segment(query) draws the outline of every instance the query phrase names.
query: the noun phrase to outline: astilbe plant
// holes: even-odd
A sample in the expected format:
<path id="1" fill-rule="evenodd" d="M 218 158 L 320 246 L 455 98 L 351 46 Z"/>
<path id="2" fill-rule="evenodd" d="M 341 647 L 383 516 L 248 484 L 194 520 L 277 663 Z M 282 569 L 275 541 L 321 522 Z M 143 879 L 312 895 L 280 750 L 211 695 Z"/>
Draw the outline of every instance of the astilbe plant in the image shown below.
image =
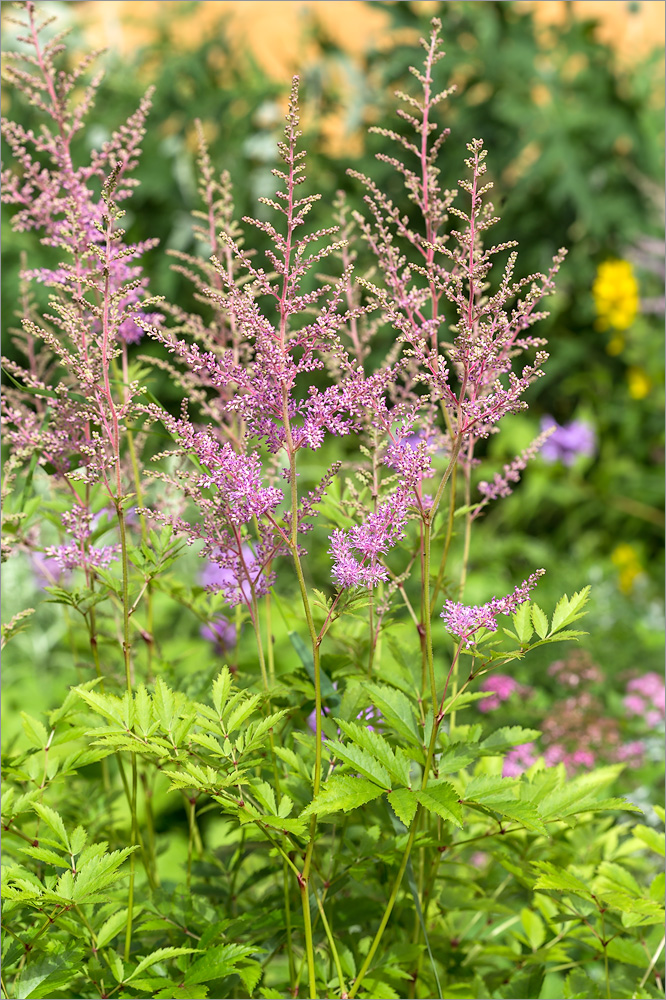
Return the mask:
<path id="1" fill-rule="evenodd" d="M 567 782 L 565 769 L 536 764 L 522 777 L 501 778 L 502 755 L 539 734 L 509 726 L 481 740 L 481 726 L 460 725 L 456 714 L 484 695 L 473 682 L 545 643 L 573 637 L 588 592 L 561 598 L 550 621 L 530 596 L 544 570 L 536 567 L 510 592 L 473 607 L 464 603 L 472 524 L 488 503 L 509 494 L 548 433 L 473 492 L 477 445 L 526 404 L 524 397 L 548 357 L 532 332 L 564 254 L 559 251 L 549 272 L 515 280 L 515 244 L 484 245 L 494 220 L 482 142 L 471 140 L 459 191 L 441 187 L 439 169 L 447 132 L 438 125 L 440 24 L 434 19 L 413 95 L 400 92 L 400 130 L 376 129 L 400 154 L 378 156 L 402 178 L 406 201 L 394 202 L 368 176 L 352 175 L 364 193 L 364 211 L 352 211 L 341 194 L 335 206 L 337 224 L 312 232 L 307 219 L 318 195 L 308 193 L 299 122 L 298 79 L 292 85 L 275 197 L 262 199 L 263 216 L 235 222 L 229 176 L 216 177 L 200 128 L 198 239 L 209 246 L 209 260 L 178 252 L 176 266 L 192 283 L 196 311 L 150 298 L 139 258 L 154 245 L 126 243 L 119 206 L 129 197 L 149 100 L 83 165 L 73 153 L 100 78 L 72 100 L 90 58 L 69 74 L 55 67 L 65 48 L 61 35 L 43 43 L 45 24 L 29 1 L 24 21 L 27 69 L 10 68 L 8 80 L 44 113 L 47 124 L 39 134 L 2 123 L 15 163 L 2 177 L 16 230 L 35 229 L 64 259 L 55 267 L 25 268 L 18 345 L 27 362 L 6 361 L 7 537 L 12 548 L 44 553 L 74 575 L 71 586 L 50 587 L 51 600 L 74 609 L 83 620 L 92 675 L 43 723 L 25 716 L 30 749 L 10 759 L 2 825 L 8 831 L 6 996 L 66 995 L 185 997 L 228 994 L 239 976 L 247 995 L 297 996 L 305 969 L 310 996 L 396 996 L 392 982 L 410 977 L 410 996 L 438 995 L 456 978 L 430 943 L 435 912 L 446 927 L 449 888 L 443 854 L 463 860 L 469 843 L 505 837 L 516 847 L 514 868 L 545 899 L 589 890 L 525 861 L 529 849 L 585 811 L 622 807 L 597 795 L 616 775 L 613 769 Z M 221 651 L 235 647 L 233 670 L 216 671 L 210 701 L 202 680 L 183 692 L 168 686 L 159 600 L 186 605 Z M 205 901 L 181 914 L 161 860 L 153 797 L 166 780 L 182 797 L 189 827 L 185 888 Z M 125 797 L 129 832 L 91 817 L 71 830 L 63 820 L 65 779 L 74 800 L 78 771 L 92 762 L 100 766 L 104 811 Z M 630 907 L 647 923 L 659 907 L 636 885 L 631 901 L 612 902 L 599 874 L 583 922 L 600 943 L 610 990 L 606 910 Z M 127 349 L 145 333 L 164 349 L 150 364 L 184 392 L 180 413 L 171 413 L 142 383 L 155 378 Z M 222 810 L 235 859 L 230 870 L 206 849 L 200 825 L 209 810 Z M 203 586 L 187 586 L 172 574 L 181 539 L 200 554 Z M 488 957 L 471 990 L 495 990 L 511 972 L 504 961 Z M 403 953 L 390 928 L 394 911 L 415 916 L 411 944 Z M 63 962 L 45 945 L 53 929 L 72 938 L 76 961 Z M 31 491 L 37 483 L 55 526 L 41 534 Z M 31 281 L 50 289 L 49 307 L 41 316 L 30 297 Z M 267 876 L 279 884 L 263 925 L 261 887 Z M 269 241 L 263 262 L 247 245 L 254 229 Z M 327 552 L 328 593 L 311 587 Z M 243 873 L 248 907 L 239 916 L 235 884 Z M 33 967 L 44 971 L 39 992 L 25 992 Z M 17 615 L 2 635 L 9 639 L 28 623 Z M 567 956 L 573 968 L 582 962 L 575 934 Z M 499 280 L 493 276 L 494 258 L 510 250 Z M 257 649 L 247 664 L 247 620 Z M 48 756 L 54 744 L 72 744 L 68 755 Z M 355 271 L 368 254 L 375 262 L 371 274 Z M 563 845 L 554 863 L 566 867 L 572 860 Z M 203 882 L 197 882 L 197 857 L 209 865 Z M 558 907 L 549 899 L 543 919 L 554 920 Z M 393 959 L 382 960 L 382 943 L 391 941 Z M 367 871 L 373 852 L 382 877 Z M 128 891 L 119 883 L 129 858 Z"/>

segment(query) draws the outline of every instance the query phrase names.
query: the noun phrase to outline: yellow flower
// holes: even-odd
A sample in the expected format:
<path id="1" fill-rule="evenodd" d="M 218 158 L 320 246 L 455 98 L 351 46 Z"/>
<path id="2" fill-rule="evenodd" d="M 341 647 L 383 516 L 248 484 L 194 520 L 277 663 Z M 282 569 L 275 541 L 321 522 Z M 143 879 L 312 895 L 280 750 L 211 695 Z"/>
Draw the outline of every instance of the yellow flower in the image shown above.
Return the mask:
<path id="1" fill-rule="evenodd" d="M 609 260 L 599 265 L 597 273 L 592 289 L 598 318 L 596 324 L 597 328 L 601 330 L 611 329 L 624 330 L 631 326 L 639 309 L 639 288 L 630 262 L 623 260 Z"/>
<path id="2" fill-rule="evenodd" d="M 618 570 L 620 590 L 624 593 L 630 593 L 637 577 L 641 575 L 642 571 L 642 567 L 637 553 L 634 547 L 626 543 L 617 546 L 611 554 L 611 560 Z"/>
<path id="3" fill-rule="evenodd" d="M 642 368 L 636 367 L 631 367 L 628 371 L 627 375 L 629 387 L 629 393 L 632 398 L 637 400 L 645 398 L 649 393 L 652 386 L 652 382 L 647 374 Z"/>

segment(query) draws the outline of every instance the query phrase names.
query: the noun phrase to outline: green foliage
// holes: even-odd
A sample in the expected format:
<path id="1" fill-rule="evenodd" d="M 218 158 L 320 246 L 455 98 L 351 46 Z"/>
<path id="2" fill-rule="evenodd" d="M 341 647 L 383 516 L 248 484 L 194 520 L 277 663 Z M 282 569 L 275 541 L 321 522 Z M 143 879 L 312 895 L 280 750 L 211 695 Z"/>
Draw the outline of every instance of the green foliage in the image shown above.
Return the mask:
<path id="1" fill-rule="evenodd" d="M 470 547 L 464 535 L 479 507 L 459 482 L 449 515 L 451 551 L 465 566 L 460 580 L 430 571 L 444 595 L 482 601 L 527 562 L 555 566 L 538 600 L 523 603 L 509 622 L 460 649 L 439 631 L 432 652 L 437 704 L 427 698 L 423 629 L 363 594 L 332 594 L 322 529 L 312 546 L 310 611 L 321 640 L 314 644 L 291 570 L 259 609 L 229 608 L 197 582 L 198 563 L 167 528 L 138 524 L 128 535 L 127 573 L 117 564 L 38 591 L 17 559 L 9 566 L 5 735 L 2 992 L 4 998 L 295 997 L 311 955 L 317 996 L 339 998 L 359 986 L 358 997 L 529 998 L 656 997 L 663 994 L 663 811 L 652 807 L 655 769 L 632 781 L 617 763 L 573 773 L 563 764 L 545 766 L 535 714 L 516 694 L 504 715 L 479 714 L 491 692 L 478 689 L 507 665 L 534 690 L 547 724 L 553 693 L 546 669 L 563 644 L 582 639 L 599 650 L 609 699 L 622 700 L 614 681 L 638 661 L 661 655 L 648 611 L 658 587 L 648 576 L 660 532 L 652 407 L 630 396 L 629 371 L 648 369 L 657 393 L 654 316 L 638 316 L 617 356 L 594 325 L 591 289 L 596 264 L 657 232 L 650 191 L 661 170 L 649 65 L 623 76 L 588 26 L 567 17 L 553 48 L 543 52 L 533 20 L 507 3 L 449 3 L 441 9 L 451 66 L 463 64 L 472 95 L 452 109 L 450 120 L 458 137 L 483 133 L 492 149 L 507 235 L 520 239 L 527 271 L 541 268 L 555 245 L 574 243 L 562 291 L 555 301 L 549 330 L 560 357 L 538 388 L 538 410 L 564 421 L 580 412 L 596 424 L 600 453 L 568 469 L 536 460 L 533 479 L 477 523 Z M 129 227 L 133 239 L 159 236 L 171 249 L 195 251 L 187 210 L 194 206 L 193 153 L 182 134 L 194 97 L 203 122 L 217 122 L 212 159 L 231 166 L 240 216 L 250 211 L 272 162 L 258 154 L 274 137 L 248 110 L 277 99 L 279 89 L 220 35 L 194 52 L 172 52 L 165 32 L 141 54 L 158 67 L 155 120 L 170 119 L 169 136 L 149 130 Z M 45 470 L 37 448 L 3 508 L 5 535 L 28 548 L 37 524 L 55 541 L 66 504 L 44 495 Z M 142 84 L 136 63 L 111 64 L 98 104 L 99 143 L 136 102 Z M 384 110 L 390 83 L 406 88 L 407 52 L 401 45 L 365 56 L 372 84 L 360 83 L 356 103 Z M 352 208 L 361 200 L 328 157 L 312 125 L 310 164 L 325 198 L 311 206 L 314 229 L 325 225 L 336 187 L 348 187 Z M 486 448 L 499 468 L 530 442 L 539 421 L 518 415 Z M 336 483 L 322 507 L 330 526 L 351 526 L 350 511 L 372 477 L 363 468 L 345 498 Z M 645 579 L 629 600 L 608 553 L 621 539 L 635 548 Z M 7 237 L 3 286 L 13 298 L 20 249 L 29 248 L 35 268 L 50 252 L 23 233 Z M 178 405 L 171 381 L 130 356 L 130 378 L 151 381 L 141 401 Z M 195 301 L 188 286 L 155 254 L 150 281 L 183 308 Z M 213 648 L 196 631 L 225 613 L 236 633 L 235 647 Z M 425 29 L 417 4 L 385 5 L 395 27 Z M 67 488 L 101 514 L 108 491 L 72 479 Z M 425 599 L 421 583 L 390 577 L 410 611 Z M 518 775 L 505 774 L 511 753 L 534 743 L 534 762 Z M 408 218 L 414 208 L 379 166 L 378 181 Z M 321 748 L 308 721 L 318 690 L 325 709 Z M 568 579 L 591 580 L 594 571 L 601 586 L 560 597 Z M 349 71 L 349 56 L 321 37 L 330 58 Z M 145 428 L 151 452 L 164 446 L 163 431 Z M 227 82 L 221 93 L 212 67 L 222 54 Z M 13 610 L 17 593 L 31 592 L 34 608 Z M 116 527 L 104 514 L 95 528 L 95 541 Z M 300 473 L 308 489 L 319 473 L 304 462 Z M 39 390 L 47 428 L 53 393 Z M 533 100 L 535 86 L 548 89 L 546 106 Z M 21 111 L 26 129 L 35 127 L 33 107 Z M 589 634 L 572 627 L 589 611 Z M 574 508 L 573 521 L 560 523 L 563 505 Z M 367 170 L 370 148 L 351 165 Z M 305 85 L 315 86 L 317 70 L 306 67 Z M 125 663 L 125 624 L 133 654 Z"/>

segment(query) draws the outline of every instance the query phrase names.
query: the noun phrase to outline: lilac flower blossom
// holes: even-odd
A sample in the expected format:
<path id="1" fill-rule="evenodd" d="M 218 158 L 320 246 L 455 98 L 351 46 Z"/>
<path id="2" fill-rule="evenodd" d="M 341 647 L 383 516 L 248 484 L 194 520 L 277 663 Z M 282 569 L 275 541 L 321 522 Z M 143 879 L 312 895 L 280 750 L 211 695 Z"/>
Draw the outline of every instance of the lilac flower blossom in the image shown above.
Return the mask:
<path id="1" fill-rule="evenodd" d="M 534 457 L 544 446 L 553 433 L 552 427 L 548 427 L 518 456 L 510 463 L 504 465 L 502 474 L 496 473 L 492 482 L 480 481 L 477 488 L 484 498 L 482 502 L 474 513 L 473 517 L 477 517 L 481 509 L 491 500 L 508 497 L 513 492 L 513 484 L 517 484 L 520 480 L 520 474 L 526 468 L 528 461 Z"/>
<path id="2" fill-rule="evenodd" d="M 88 541 L 92 533 L 92 514 L 84 507 L 75 507 L 70 511 L 66 511 L 60 516 L 66 532 L 74 537 L 72 542 L 56 546 L 50 546 L 45 549 L 45 554 L 55 560 L 63 570 L 72 570 L 76 568 L 107 568 L 113 560 L 119 556 L 121 549 L 119 544 L 99 547 L 91 546 Z"/>
<path id="3" fill-rule="evenodd" d="M 388 572 L 379 560 L 380 556 L 404 537 L 407 514 L 406 498 L 398 492 L 384 502 L 378 505 L 376 511 L 368 515 L 363 524 L 354 526 L 346 532 L 336 529 L 330 536 L 331 545 L 330 552 L 333 558 L 332 580 L 341 588 L 360 586 L 372 587 L 388 578 Z"/>
<path id="4" fill-rule="evenodd" d="M 627 685 L 627 693 L 623 701 L 626 711 L 631 715 L 642 717 L 649 728 L 655 728 L 661 724 L 664 719 L 665 713 L 666 691 L 663 677 L 655 672 L 649 672 L 639 677 L 630 680 Z"/>
<path id="5" fill-rule="evenodd" d="M 63 569 L 61 562 L 53 556 L 49 556 L 42 552 L 36 551 L 30 552 L 30 561 L 34 575 L 35 583 L 42 589 L 49 586 L 60 586 L 69 579 L 69 572 Z"/>
<path id="6" fill-rule="evenodd" d="M 594 431 L 590 425 L 583 421 L 574 421 L 565 425 L 559 425 L 552 416 L 546 415 L 541 422 L 542 430 L 554 429 L 541 448 L 541 454 L 548 463 L 561 462 L 567 466 L 572 466 L 578 456 L 592 456 L 596 450 L 596 437 Z"/>
<path id="7" fill-rule="evenodd" d="M 501 703 L 509 699 L 514 692 L 522 691 L 526 690 L 509 675 L 497 674 L 493 674 L 482 682 L 480 689 L 483 691 L 489 691 L 494 693 L 489 696 L 478 703 L 479 710 L 485 713 L 493 710 L 499 707 Z"/>
<path id="8" fill-rule="evenodd" d="M 618 747 L 615 754 L 616 760 L 626 763 L 629 767 L 634 768 L 640 767 L 643 761 L 645 754 L 645 745 L 641 740 L 631 741 Z"/>
<path id="9" fill-rule="evenodd" d="M 233 648 L 236 644 L 237 640 L 236 627 L 223 616 L 218 616 L 208 624 L 201 627 L 200 632 L 201 637 L 213 644 L 215 652 L 219 655 L 223 655 L 228 649 Z"/>
<path id="10" fill-rule="evenodd" d="M 215 550 L 201 573 L 201 581 L 203 586 L 213 591 L 221 591 L 232 606 L 242 602 L 249 606 L 252 602 L 252 585 L 262 593 L 264 588 L 260 585 L 261 573 L 261 564 L 248 544 L 243 544 L 241 548 L 242 558 L 232 551 Z"/>
<path id="11" fill-rule="evenodd" d="M 504 777 L 517 777 L 534 764 L 538 757 L 535 743 L 529 742 L 518 746 L 509 751 L 504 758 L 503 769 L 502 773 Z"/>
<path id="12" fill-rule="evenodd" d="M 449 600 L 445 604 L 440 616 L 444 619 L 445 628 L 464 642 L 467 647 L 475 643 L 474 636 L 482 627 L 493 633 L 498 629 L 497 618 L 499 614 L 508 615 L 514 613 L 518 606 L 529 600 L 529 591 L 535 587 L 539 579 L 545 573 L 545 569 L 539 569 L 520 585 L 515 588 L 513 593 L 502 598 L 494 598 L 483 606 L 468 606 Z"/>

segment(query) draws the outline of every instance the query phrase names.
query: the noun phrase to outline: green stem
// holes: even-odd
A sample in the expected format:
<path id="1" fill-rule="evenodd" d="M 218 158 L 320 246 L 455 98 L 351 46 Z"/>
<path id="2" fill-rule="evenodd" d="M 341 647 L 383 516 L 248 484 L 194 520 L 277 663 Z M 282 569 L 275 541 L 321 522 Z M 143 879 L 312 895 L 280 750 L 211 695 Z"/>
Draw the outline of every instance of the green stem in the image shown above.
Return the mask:
<path id="1" fill-rule="evenodd" d="M 458 596 L 458 600 L 462 602 L 466 583 L 469 561 L 472 519 L 469 509 L 465 517 L 465 531 Z M 469 446 L 468 460 L 464 470 L 465 481 L 464 500 L 465 507 L 469 507 L 471 500 L 471 484 L 470 477 L 474 443 L 473 438 Z M 459 660 L 460 642 L 455 649 L 455 666 L 451 681 L 452 685 L 452 695 L 456 695 L 458 688 Z M 455 726 L 456 710 L 450 713 L 450 726 L 452 730 Z"/>
<path id="2" fill-rule="evenodd" d="M 341 995 L 346 994 L 341 964 L 336 945 L 321 901 L 315 890 L 314 894 L 332 955 L 336 969 Z"/>
<path id="3" fill-rule="evenodd" d="M 432 637 L 430 602 L 430 559 L 431 537 L 431 521 L 425 521 L 423 527 L 424 562 L 423 577 L 423 622 L 425 633 L 425 648 L 434 718 L 437 711 L 437 692 L 434 668 L 434 659 Z"/>
<path id="4" fill-rule="evenodd" d="M 283 859 L 283 894 L 284 900 L 285 922 L 290 988 L 292 992 L 296 984 L 296 979 L 295 960 L 293 950 L 291 916 L 291 905 L 289 889 L 289 875 L 287 861 Z"/>
<path id="5" fill-rule="evenodd" d="M 608 953 L 607 949 L 608 943 L 605 936 L 605 921 L 602 913 L 601 920 L 601 941 L 603 948 L 604 958 L 605 978 L 608 1000 L 612 1000 L 611 992 L 609 968 Z"/>
<path id="6" fill-rule="evenodd" d="M 365 960 L 359 972 L 349 993 L 349 1000 L 353 1000 L 358 991 L 371 963 L 389 920 L 399 891 L 401 882 L 406 868 L 416 832 L 416 820 L 421 809 L 419 805 L 415 818 L 412 823 L 407 843 L 403 855 L 398 873 L 395 879 L 393 887 L 380 924 Z"/>
<path id="7" fill-rule="evenodd" d="M 308 879 L 301 874 L 299 881 L 304 921 L 305 941 L 305 948 L 307 960 L 309 990 L 311 1000 L 316 1000 L 317 995 L 316 984 L 313 939 L 308 884 Z M 313 843 L 311 839 L 309 847 Z"/>
<path id="8" fill-rule="evenodd" d="M 395 881 L 379 927 L 374 938 L 368 954 L 349 994 L 349 1000 L 353 1000 L 367 972 L 385 930 L 398 894 L 403 875 L 407 865 L 420 819 L 421 808 L 419 804 L 411 825 L 408 839 L 398 873 Z M 443 708 L 451 675 L 455 665 L 455 659 L 450 668 L 439 709 L 434 716 L 431 736 L 423 772 L 421 791 L 426 788 L 436 746 L 439 727 L 444 717 Z"/>
<path id="9" fill-rule="evenodd" d="M 188 806 L 188 847 L 187 856 L 186 883 L 189 891 L 191 887 L 191 873 L 195 834 L 195 802 L 191 797 L 186 797 Z"/>
<path id="10" fill-rule="evenodd" d="M 126 530 L 122 500 L 119 494 L 115 501 L 121 545 L 123 622 L 123 653 L 127 693 L 130 701 L 133 696 L 133 683 L 131 659 L 129 608 L 129 571 Z M 129 960 L 131 949 L 135 878 L 134 851 L 129 857 L 130 867 L 128 891 L 128 911 L 124 953 L 125 961 Z M 131 840 L 134 845 L 137 841 L 137 832 L 138 828 L 136 810 L 137 788 L 137 768 L 136 755 L 132 753 L 132 784 L 130 800 L 131 820 Z"/>
<path id="11" fill-rule="evenodd" d="M 147 773 L 143 772 L 140 776 L 143 787 L 144 795 L 144 803 L 145 817 L 148 836 L 148 854 L 150 861 L 150 868 L 152 871 L 152 881 L 153 887 L 157 887 L 160 883 L 156 860 L 156 852 L 155 829 L 154 819 L 152 807 L 152 789 L 149 785 Z"/>

